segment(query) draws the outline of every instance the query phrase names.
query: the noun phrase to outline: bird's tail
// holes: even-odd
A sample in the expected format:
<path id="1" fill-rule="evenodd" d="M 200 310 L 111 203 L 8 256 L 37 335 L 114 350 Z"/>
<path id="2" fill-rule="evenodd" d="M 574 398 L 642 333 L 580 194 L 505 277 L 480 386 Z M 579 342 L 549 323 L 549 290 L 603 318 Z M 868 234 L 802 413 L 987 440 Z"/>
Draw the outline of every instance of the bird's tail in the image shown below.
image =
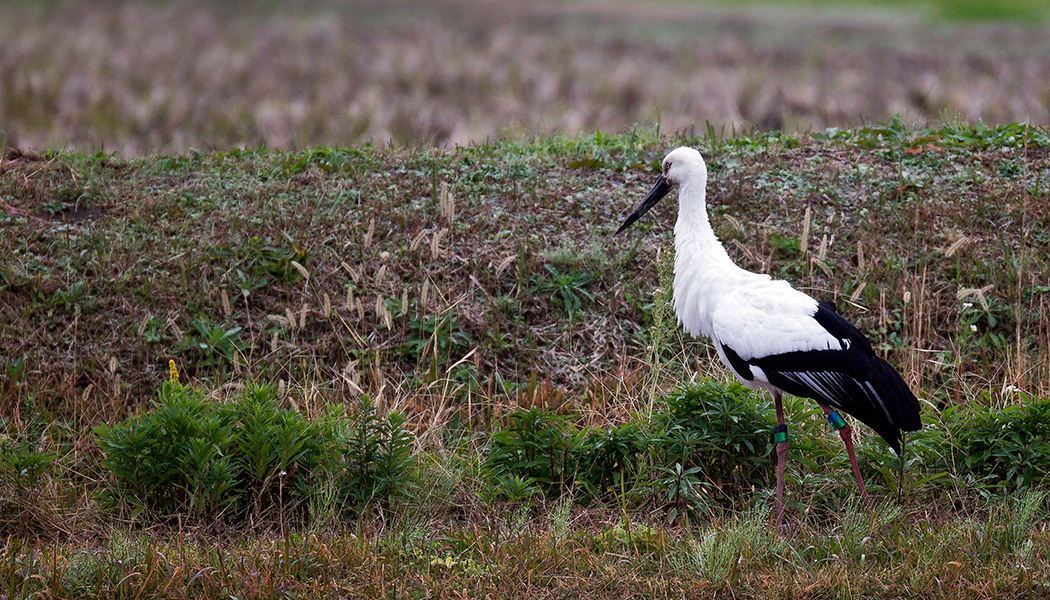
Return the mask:
<path id="1" fill-rule="evenodd" d="M 870 423 L 866 423 L 887 442 L 896 453 L 900 453 L 901 431 L 917 431 L 921 429 L 920 408 L 918 400 L 896 370 L 882 359 L 876 358 L 873 362 L 873 375 L 870 382 L 871 389 L 881 401 L 888 415 L 875 413 L 877 417 Z M 886 418 L 889 414 L 893 417 Z"/>

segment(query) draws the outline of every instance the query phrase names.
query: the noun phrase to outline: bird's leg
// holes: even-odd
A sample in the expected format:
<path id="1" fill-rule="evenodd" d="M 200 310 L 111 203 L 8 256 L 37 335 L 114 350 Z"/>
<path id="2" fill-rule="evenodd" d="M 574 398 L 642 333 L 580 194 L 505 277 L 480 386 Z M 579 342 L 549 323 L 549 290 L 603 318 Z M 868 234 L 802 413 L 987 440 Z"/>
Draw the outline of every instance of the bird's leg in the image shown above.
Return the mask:
<path id="1" fill-rule="evenodd" d="M 819 403 L 829 421 L 838 431 L 846 447 L 854 475 L 860 490 L 862 497 L 869 512 L 873 509 L 869 498 L 866 489 L 855 454 L 852 438 L 851 428 L 845 421 L 839 413 L 823 403 Z"/>
<path id="2" fill-rule="evenodd" d="M 774 440 L 776 444 L 777 460 L 776 503 L 776 527 L 779 532 L 781 528 L 784 508 L 783 503 L 784 483 L 788 445 L 787 427 L 785 421 L 780 391 L 773 391 L 773 396 L 778 424 L 774 430 Z"/>

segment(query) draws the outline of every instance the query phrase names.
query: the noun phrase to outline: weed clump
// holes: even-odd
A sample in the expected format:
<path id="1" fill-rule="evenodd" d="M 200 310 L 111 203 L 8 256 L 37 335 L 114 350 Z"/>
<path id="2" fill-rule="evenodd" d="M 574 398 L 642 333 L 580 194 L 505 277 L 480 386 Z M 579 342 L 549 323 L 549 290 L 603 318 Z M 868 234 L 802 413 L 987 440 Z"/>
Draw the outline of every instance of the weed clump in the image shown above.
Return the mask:
<path id="1" fill-rule="evenodd" d="M 703 471 L 709 480 L 722 484 L 737 485 L 761 482 L 761 474 L 771 468 L 772 436 L 775 423 L 772 417 L 773 411 L 767 397 L 753 394 L 740 384 L 723 385 L 712 382 L 704 382 L 697 385 L 683 387 L 665 399 L 666 408 L 655 415 L 653 420 L 659 443 L 656 448 L 661 463 L 682 465 L 686 468 L 697 468 Z"/>
<path id="2" fill-rule="evenodd" d="M 369 400 L 362 401 L 362 410 L 353 417 L 334 410 L 321 419 L 311 420 L 295 410 L 281 407 L 275 386 L 251 383 L 226 403 L 207 399 L 203 390 L 172 381 L 164 383 L 150 411 L 115 424 L 98 426 L 94 433 L 105 455 L 102 464 L 113 477 L 104 496 L 111 506 L 129 506 L 134 516 L 168 517 L 181 514 L 204 520 L 224 518 L 307 516 L 309 501 L 328 491 L 333 482 L 346 508 L 353 509 L 370 502 L 389 499 L 402 489 L 410 457 L 411 434 L 404 428 L 404 417 L 394 412 L 381 419 Z"/>
<path id="3" fill-rule="evenodd" d="M 334 462 L 329 469 L 335 476 L 341 498 L 347 507 L 358 507 L 393 497 L 403 492 L 408 484 L 406 477 L 414 458 L 411 452 L 414 437 L 406 427 L 407 418 L 401 412 L 391 411 L 385 417 L 380 415 L 375 404 L 367 397 L 363 397 L 357 415 L 349 419 L 341 414 L 329 423 L 329 430 L 334 439 L 337 451 Z"/>
<path id="4" fill-rule="evenodd" d="M 0 434 L 0 532 L 6 534 L 13 531 L 21 534 L 49 529 L 52 512 L 56 512 L 55 498 L 48 496 L 47 483 L 54 463 L 58 457 L 52 450 L 28 436 L 8 436 Z"/>
<path id="5" fill-rule="evenodd" d="M 989 406 L 975 407 L 962 411 L 949 423 L 958 464 L 962 467 L 962 474 L 981 489 L 998 494 L 1011 493 L 1040 486 L 1050 480 L 1050 398 L 1037 399 L 1024 395 L 1020 402 L 998 409 Z"/>
<path id="6" fill-rule="evenodd" d="M 667 407 L 645 423 L 634 421 L 609 429 L 578 429 L 564 416 L 536 408 L 511 414 L 511 424 L 493 434 L 486 463 L 494 493 L 517 500 L 537 492 L 560 494 L 571 489 L 579 489 L 594 499 L 623 491 L 640 503 L 649 503 L 677 510 L 707 509 L 711 498 L 702 488 L 715 487 L 728 494 L 729 490 L 761 483 L 763 472 L 769 469 L 773 425 L 765 406 L 743 386 L 707 382 L 681 388 L 660 402 Z"/>

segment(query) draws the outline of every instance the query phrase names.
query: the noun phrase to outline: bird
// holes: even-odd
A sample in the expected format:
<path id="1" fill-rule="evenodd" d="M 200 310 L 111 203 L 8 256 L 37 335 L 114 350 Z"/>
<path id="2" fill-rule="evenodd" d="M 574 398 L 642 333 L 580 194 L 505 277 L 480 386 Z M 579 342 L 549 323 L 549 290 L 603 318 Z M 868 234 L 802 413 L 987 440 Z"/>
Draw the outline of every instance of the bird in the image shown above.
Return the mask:
<path id="1" fill-rule="evenodd" d="M 872 507 L 854 452 L 851 427 L 838 411 L 842 411 L 873 429 L 899 456 L 903 431 L 918 431 L 921 427 L 919 401 L 898 372 L 875 353 L 869 340 L 839 313 L 833 302 L 819 301 L 782 280 L 743 269 L 734 263 L 712 229 L 706 205 L 707 167 L 699 150 L 683 146 L 670 151 L 662 161 L 662 174 L 638 206 L 627 217 L 616 233 L 626 230 L 677 186 L 679 207 L 674 233 L 673 305 L 680 325 L 692 336 L 710 338 L 721 361 L 747 387 L 772 394 L 776 413 L 774 436 L 777 457 L 776 480 L 776 527 L 780 531 L 783 521 L 783 501 L 788 439 L 782 397 L 784 393 L 815 400 L 845 444 L 854 476 L 867 509 Z"/>

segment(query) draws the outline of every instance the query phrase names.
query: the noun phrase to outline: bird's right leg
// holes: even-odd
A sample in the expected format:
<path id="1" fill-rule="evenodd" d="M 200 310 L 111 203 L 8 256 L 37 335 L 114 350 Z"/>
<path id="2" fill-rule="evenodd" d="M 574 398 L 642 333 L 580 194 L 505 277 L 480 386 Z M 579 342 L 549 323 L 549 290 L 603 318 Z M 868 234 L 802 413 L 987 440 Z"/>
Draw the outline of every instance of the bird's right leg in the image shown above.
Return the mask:
<path id="1" fill-rule="evenodd" d="M 788 446 L 787 426 L 785 422 L 783 405 L 780 391 L 773 391 L 773 396 L 778 424 L 774 430 L 774 440 L 776 445 L 777 461 L 776 504 L 776 527 L 779 532 L 781 528 L 783 515 L 783 504 L 784 484 Z"/>
<path id="2" fill-rule="evenodd" d="M 856 457 L 852 440 L 851 428 L 837 412 L 827 405 L 818 402 L 829 421 L 838 431 L 846 447 L 853 472 L 864 502 L 869 512 L 872 512 L 872 505 L 866 490 Z"/>

